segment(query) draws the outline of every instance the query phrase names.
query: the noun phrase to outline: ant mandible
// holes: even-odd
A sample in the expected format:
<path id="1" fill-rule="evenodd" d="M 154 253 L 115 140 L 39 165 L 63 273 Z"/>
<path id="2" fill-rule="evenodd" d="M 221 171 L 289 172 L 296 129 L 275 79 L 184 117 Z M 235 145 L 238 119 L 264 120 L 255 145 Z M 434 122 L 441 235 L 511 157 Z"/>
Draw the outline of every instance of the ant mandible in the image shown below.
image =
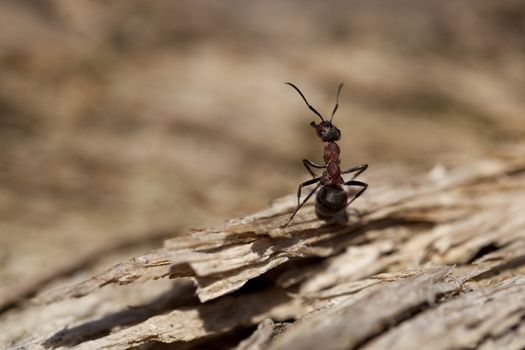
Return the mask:
<path id="1" fill-rule="evenodd" d="M 347 222 L 348 218 L 346 210 L 347 206 L 364 193 L 369 184 L 354 179 L 368 168 L 368 164 L 364 164 L 344 170 L 340 170 L 340 149 L 336 142 L 341 138 L 341 132 L 332 122 L 335 114 L 338 108 L 339 101 L 339 97 L 343 84 L 340 84 L 337 91 L 336 103 L 329 121 L 325 120 L 319 112 L 309 104 L 302 92 L 293 83 L 285 83 L 295 89 L 303 99 L 310 110 L 320 118 L 321 122 L 317 124 L 313 121 L 309 124 L 314 128 L 317 135 L 322 141 L 326 143 L 323 156 L 324 164 L 318 164 L 303 158 L 303 163 L 306 168 L 313 178 L 300 184 L 298 188 L 297 197 L 297 207 L 283 227 L 286 227 L 301 208 L 319 188 L 315 203 L 315 210 L 318 218 L 330 222 L 337 222 L 341 224 Z M 351 186 L 357 186 L 361 188 L 353 197 L 351 200 L 348 200 L 348 194 L 342 185 Z M 302 188 L 317 183 L 316 187 L 306 196 L 302 202 L 300 200 Z M 351 173 L 355 173 L 351 179 L 345 182 L 341 175 Z M 311 168 L 324 169 L 322 176 L 317 176 Z"/>

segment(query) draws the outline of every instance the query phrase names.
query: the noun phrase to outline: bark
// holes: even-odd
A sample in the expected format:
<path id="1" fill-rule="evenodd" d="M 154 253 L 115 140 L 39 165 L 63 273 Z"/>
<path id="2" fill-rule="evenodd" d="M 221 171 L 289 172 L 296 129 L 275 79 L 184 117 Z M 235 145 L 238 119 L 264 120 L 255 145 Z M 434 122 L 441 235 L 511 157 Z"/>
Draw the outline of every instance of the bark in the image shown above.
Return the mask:
<path id="1" fill-rule="evenodd" d="M 404 182 L 384 180 L 371 183 L 369 191 L 357 201 L 347 225 L 328 224 L 316 218 L 311 203 L 301 210 L 290 226 L 281 228 L 297 202 L 293 195 L 274 201 L 269 208 L 242 218 L 230 220 L 222 229 L 201 229 L 167 240 L 162 248 L 119 263 L 95 276 L 73 283 L 73 277 L 66 278 L 62 286 L 41 292 L 30 304 L 8 312 L 0 323 L 0 347 L 12 349 L 53 349 L 57 348 L 96 349 L 163 348 L 164 343 L 185 349 L 211 346 L 242 349 L 421 349 L 479 348 L 484 349 L 522 349 L 525 345 L 525 174 L 525 151 L 517 151 L 450 167 L 438 166 L 428 174 Z"/>

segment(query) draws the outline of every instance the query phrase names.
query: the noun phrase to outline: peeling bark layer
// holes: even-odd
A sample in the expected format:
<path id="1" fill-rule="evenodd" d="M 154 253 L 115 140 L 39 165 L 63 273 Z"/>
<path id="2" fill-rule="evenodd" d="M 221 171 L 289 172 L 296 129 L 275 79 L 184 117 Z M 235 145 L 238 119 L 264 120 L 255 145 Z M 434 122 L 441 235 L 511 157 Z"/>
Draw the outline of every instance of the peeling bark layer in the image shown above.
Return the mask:
<path id="1" fill-rule="evenodd" d="M 342 227 L 317 220 L 311 205 L 305 207 L 287 228 L 280 228 L 296 204 L 294 195 L 277 200 L 267 209 L 242 218 L 230 220 L 223 229 L 201 229 L 166 241 L 162 248 L 120 263 L 93 277 L 73 283 L 66 278 L 62 287 L 44 291 L 34 299 L 34 303 L 6 313 L 0 324 L 0 347 L 11 349 L 50 349 L 68 347 L 79 349 L 126 349 L 134 347 L 161 348 L 162 342 L 185 349 L 213 344 L 219 346 L 226 337 L 239 349 L 421 349 L 479 348 L 484 349 L 521 349 L 525 344 L 525 278 L 525 156 L 518 153 L 474 162 L 464 167 L 440 168 L 409 183 L 374 183 L 352 213 L 350 222 Z"/>

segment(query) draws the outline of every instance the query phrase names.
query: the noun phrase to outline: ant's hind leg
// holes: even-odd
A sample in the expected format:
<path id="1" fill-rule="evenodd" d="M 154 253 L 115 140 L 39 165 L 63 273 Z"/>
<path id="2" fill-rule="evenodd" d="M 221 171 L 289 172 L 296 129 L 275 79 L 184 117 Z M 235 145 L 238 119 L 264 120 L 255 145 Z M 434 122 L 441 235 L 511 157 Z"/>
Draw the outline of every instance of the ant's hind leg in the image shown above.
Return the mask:
<path id="1" fill-rule="evenodd" d="M 362 173 L 368 168 L 368 164 L 361 164 L 363 165 L 356 166 L 342 171 L 341 174 L 346 174 L 356 172 L 353 176 L 351 180 L 355 179 L 358 176 Z"/>
<path id="2" fill-rule="evenodd" d="M 314 178 L 318 177 L 317 176 L 313 171 L 311 168 L 311 167 L 319 169 L 323 169 L 326 168 L 326 165 L 317 164 L 307 159 L 303 159 L 303 164 L 308 171 L 312 176 Z"/>
<path id="3" fill-rule="evenodd" d="M 309 180 L 306 181 L 302 183 L 298 186 L 297 195 L 297 199 L 298 207 L 300 204 L 300 199 L 301 195 L 302 187 L 308 186 L 318 182 L 321 178 L 320 177 L 316 177 L 316 178 Z"/>
<path id="4" fill-rule="evenodd" d="M 354 200 L 355 200 L 363 194 L 366 190 L 368 186 L 369 185 L 363 182 L 354 180 L 351 180 L 344 183 L 347 186 L 357 186 L 361 187 L 361 188 L 347 204 L 348 207 Z"/>
<path id="5" fill-rule="evenodd" d="M 320 184 L 317 185 L 305 198 L 301 203 L 300 200 L 302 187 L 310 185 L 316 183 L 317 181 L 318 183 L 321 178 L 315 178 L 304 182 L 299 185 L 297 194 L 298 204 L 296 208 L 286 223 L 280 227 L 286 227 L 291 221 L 296 214 L 301 208 L 309 199 L 318 188 L 319 188 Z"/>

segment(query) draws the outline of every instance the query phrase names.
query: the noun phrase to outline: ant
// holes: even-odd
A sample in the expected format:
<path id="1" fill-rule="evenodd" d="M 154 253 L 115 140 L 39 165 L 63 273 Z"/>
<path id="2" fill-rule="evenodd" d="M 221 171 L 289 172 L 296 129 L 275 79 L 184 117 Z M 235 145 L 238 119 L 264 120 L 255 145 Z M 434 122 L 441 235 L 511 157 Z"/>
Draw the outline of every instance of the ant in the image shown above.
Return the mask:
<path id="1" fill-rule="evenodd" d="M 343 84 L 340 84 L 337 91 L 336 103 L 329 121 L 324 119 L 316 109 L 310 105 L 300 89 L 290 82 L 285 83 L 295 89 L 303 99 L 310 110 L 320 118 L 321 122 L 317 125 L 314 120 L 310 123 L 311 127 L 315 129 L 316 135 L 325 143 L 323 156 L 324 164 L 317 164 L 307 159 L 303 159 L 303 164 L 313 178 L 304 182 L 299 185 L 297 195 L 297 207 L 288 220 L 282 227 L 286 227 L 301 208 L 319 188 L 315 203 L 315 210 L 318 218 L 330 222 L 334 221 L 343 224 L 349 219 L 345 208 L 365 192 L 369 184 L 354 179 L 368 168 L 368 164 L 364 164 L 344 170 L 340 170 L 340 149 L 336 142 L 341 139 L 341 132 L 332 122 L 335 114 L 338 108 L 339 101 L 339 97 Z M 348 199 L 348 193 L 341 185 L 352 186 L 357 186 L 361 188 L 353 197 L 349 202 Z M 300 199 L 302 187 L 318 183 L 315 187 L 305 198 L 301 203 Z M 351 173 L 355 173 L 351 179 L 345 182 L 341 175 Z M 311 168 L 324 169 L 322 176 L 317 176 Z"/>

